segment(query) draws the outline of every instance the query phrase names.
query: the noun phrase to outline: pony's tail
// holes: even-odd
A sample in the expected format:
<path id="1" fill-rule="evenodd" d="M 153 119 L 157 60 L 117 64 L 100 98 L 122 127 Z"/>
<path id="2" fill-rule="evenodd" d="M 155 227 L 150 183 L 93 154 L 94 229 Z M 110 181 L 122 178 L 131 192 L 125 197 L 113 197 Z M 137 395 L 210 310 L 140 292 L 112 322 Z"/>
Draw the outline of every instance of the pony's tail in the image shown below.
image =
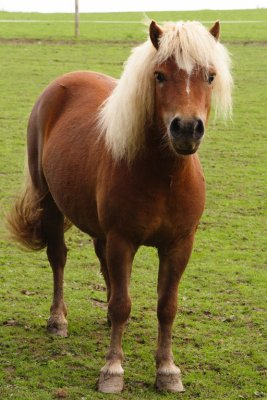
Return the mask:
<path id="1" fill-rule="evenodd" d="M 40 193 L 38 189 L 34 186 L 28 170 L 27 171 L 23 190 L 16 200 L 12 208 L 6 218 L 7 222 L 7 227 L 10 233 L 11 238 L 19 243 L 25 248 L 32 250 L 40 250 L 46 247 L 47 242 L 43 228 L 42 218 L 44 210 L 42 209 L 41 202 L 49 192 L 44 193 Z"/>

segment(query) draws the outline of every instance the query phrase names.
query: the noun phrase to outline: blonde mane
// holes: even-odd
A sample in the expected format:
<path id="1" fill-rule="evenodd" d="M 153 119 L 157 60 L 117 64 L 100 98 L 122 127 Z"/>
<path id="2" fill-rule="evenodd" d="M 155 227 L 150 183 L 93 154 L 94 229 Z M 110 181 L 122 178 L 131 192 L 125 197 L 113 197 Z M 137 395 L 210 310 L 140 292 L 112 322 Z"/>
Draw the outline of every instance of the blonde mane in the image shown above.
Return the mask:
<path id="1" fill-rule="evenodd" d="M 116 88 L 102 106 L 99 115 L 99 122 L 102 133 L 105 137 L 105 141 L 115 160 L 126 159 L 131 162 L 144 143 L 144 134 L 145 124 L 153 119 L 154 104 L 153 100 L 154 92 L 154 77 L 152 72 L 155 66 L 162 63 L 172 56 L 175 60 L 178 67 L 185 70 L 190 74 L 196 64 L 208 70 L 212 65 L 216 72 L 216 78 L 214 82 L 213 95 L 216 110 L 225 117 L 231 113 L 231 97 L 232 79 L 230 71 L 230 58 L 224 46 L 216 40 L 203 25 L 198 22 L 179 22 L 177 23 L 167 23 L 162 27 L 163 33 L 160 39 L 158 51 L 153 45 L 149 39 L 144 43 L 133 50 L 131 55 L 125 64 L 124 70 Z"/>

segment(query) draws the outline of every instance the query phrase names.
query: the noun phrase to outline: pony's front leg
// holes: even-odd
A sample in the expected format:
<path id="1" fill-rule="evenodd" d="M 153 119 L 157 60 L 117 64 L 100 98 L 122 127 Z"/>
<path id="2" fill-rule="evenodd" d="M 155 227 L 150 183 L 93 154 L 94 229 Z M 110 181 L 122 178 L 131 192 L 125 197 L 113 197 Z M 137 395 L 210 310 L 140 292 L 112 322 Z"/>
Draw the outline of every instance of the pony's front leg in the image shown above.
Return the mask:
<path id="1" fill-rule="evenodd" d="M 163 390 L 173 392 L 183 392 L 184 390 L 182 382 L 180 369 L 174 363 L 172 349 L 172 327 L 177 311 L 177 305 L 178 287 L 180 279 L 189 259 L 192 249 L 193 239 L 193 235 L 178 241 L 174 248 L 166 250 L 159 250 L 160 263 L 158 281 L 158 305 L 157 312 L 159 324 L 158 335 L 158 346 L 156 354 L 157 375 L 156 378 L 156 388 L 161 391 Z"/>
<path id="2" fill-rule="evenodd" d="M 100 376 L 98 384 L 99 391 L 107 393 L 112 393 L 121 392 L 123 388 L 123 375 L 124 371 L 121 364 L 123 359 L 122 342 L 122 337 L 125 324 L 130 314 L 131 306 L 131 302 L 128 291 L 129 287 L 131 270 L 133 258 L 136 250 L 133 245 L 120 236 L 113 234 L 109 234 L 107 239 L 106 250 L 106 256 L 110 281 L 111 293 L 109 301 L 108 310 L 109 316 L 111 320 L 111 335 L 110 346 L 106 358 L 106 364 L 101 370 Z"/>

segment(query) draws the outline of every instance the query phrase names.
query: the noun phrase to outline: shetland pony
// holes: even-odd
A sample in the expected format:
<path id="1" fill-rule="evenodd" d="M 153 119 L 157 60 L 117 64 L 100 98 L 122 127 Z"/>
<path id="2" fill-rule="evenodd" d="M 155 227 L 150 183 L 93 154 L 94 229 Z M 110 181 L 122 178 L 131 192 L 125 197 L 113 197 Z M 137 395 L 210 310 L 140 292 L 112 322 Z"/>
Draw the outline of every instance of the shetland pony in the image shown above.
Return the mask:
<path id="1" fill-rule="evenodd" d="M 24 190 L 8 217 L 11 232 L 20 243 L 33 250 L 46 248 L 54 279 L 54 295 L 47 327 L 49 332 L 61 336 L 67 336 L 67 310 L 63 297 L 63 274 L 67 252 L 63 233 L 72 223 L 92 237 L 107 289 L 108 317 L 111 324 L 111 339 L 105 366 L 101 369 L 98 387 L 101 392 L 119 392 L 123 389 L 122 348 L 123 331 L 131 309 L 129 286 L 133 258 L 140 245 L 157 247 L 159 258 L 157 317 L 159 324 L 156 358 L 156 388 L 176 392 L 183 391 L 180 369 L 174 364 L 172 349 L 172 326 L 176 314 L 178 285 L 191 253 L 195 234 L 204 207 L 205 197 L 204 177 L 196 151 L 202 141 L 210 110 L 212 97 L 216 109 L 226 116 L 231 110 L 231 87 L 230 60 L 226 49 L 218 42 L 220 26 L 218 21 L 209 31 L 198 22 L 167 23 L 161 27 L 152 20 L 149 30 L 149 39 L 133 51 L 119 80 L 94 72 L 75 72 L 61 76 L 48 86 L 34 105 L 28 124 L 28 173 Z"/>

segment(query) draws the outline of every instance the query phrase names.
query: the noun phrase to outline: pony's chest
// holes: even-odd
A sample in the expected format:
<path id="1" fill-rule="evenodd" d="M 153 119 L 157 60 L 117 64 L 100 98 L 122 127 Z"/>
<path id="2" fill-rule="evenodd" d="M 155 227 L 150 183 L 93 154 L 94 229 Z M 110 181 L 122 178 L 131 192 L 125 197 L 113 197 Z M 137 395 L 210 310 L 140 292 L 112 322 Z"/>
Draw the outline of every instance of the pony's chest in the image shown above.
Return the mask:
<path id="1" fill-rule="evenodd" d="M 154 202 L 150 205 L 146 220 L 144 232 L 144 244 L 153 245 L 157 245 L 161 243 L 168 242 L 180 237 L 183 237 L 195 230 L 198 224 L 204 208 L 204 188 L 200 187 L 193 187 L 189 188 L 183 187 L 178 187 L 174 188 L 170 187 L 169 190 L 154 196 Z"/>
<path id="2" fill-rule="evenodd" d="M 102 203 L 102 207 L 99 206 L 101 223 L 105 226 L 105 230 L 116 229 L 125 237 L 129 236 L 138 243 L 157 247 L 164 242 L 170 242 L 179 236 L 183 236 L 195 229 L 198 223 L 204 208 L 204 190 L 203 179 L 185 180 L 173 179 L 155 179 L 154 182 L 148 181 L 140 183 L 125 180 L 118 182 L 105 192 Z"/>
<path id="3" fill-rule="evenodd" d="M 175 241 L 179 236 L 183 236 L 195 230 L 203 211 L 205 198 L 205 183 L 198 157 L 193 157 L 163 162 L 159 159 L 139 160 L 129 168 L 126 163 L 110 164 L 110 168 L 103 169 L 99 175 L 96 197 L 97 201 L 98 220 L 106 235 L 113 230 L 139 245 L 144 244 L 159 247 L 160 244 Z"/>

